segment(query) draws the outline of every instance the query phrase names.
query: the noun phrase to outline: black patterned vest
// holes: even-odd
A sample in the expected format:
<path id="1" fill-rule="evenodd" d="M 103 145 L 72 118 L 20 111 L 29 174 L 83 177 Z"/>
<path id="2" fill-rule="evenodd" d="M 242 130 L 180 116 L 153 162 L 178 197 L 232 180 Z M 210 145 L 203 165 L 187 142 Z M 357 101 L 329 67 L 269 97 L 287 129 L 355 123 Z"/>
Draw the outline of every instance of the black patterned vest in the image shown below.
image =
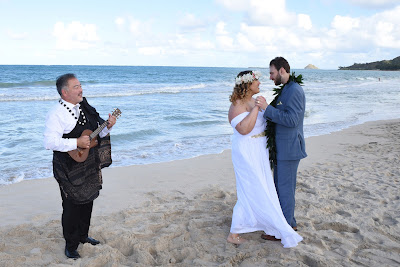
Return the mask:
<path id="1" fill-rule="evenodd" d="M 77 162 L 69 156 L 70 155 L 66 152 L 53 151 L 53 174 L 66 198 L 77 204 L 84 204 L 92 201 L 99 196 L 99 191 L 102 187 L 102 177 L 98 152 L 98 145 L 90 149 L 88 157 L 84 162 Z M 90 106 L 84 98 L 80 104 L 82 110 L 86 117 L 87 122 L 83 125 L 77 123 L 74 129 L 69 133 L 63 135 L 63 138 L 79 138 L 84 130 L 89 129 L 93 131 L 98 128 L 98 126 L 104 122 L 94 108 Z M 78 121 L 83 121 L 81 113 Z"/>

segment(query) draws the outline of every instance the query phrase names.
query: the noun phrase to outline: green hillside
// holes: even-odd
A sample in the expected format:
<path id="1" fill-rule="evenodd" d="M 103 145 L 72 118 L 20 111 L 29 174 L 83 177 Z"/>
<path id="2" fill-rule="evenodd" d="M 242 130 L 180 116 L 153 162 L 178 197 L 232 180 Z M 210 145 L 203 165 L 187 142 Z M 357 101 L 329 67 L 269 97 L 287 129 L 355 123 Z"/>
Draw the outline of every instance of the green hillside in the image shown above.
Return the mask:
<path id="1" fill-rule="evenodd" d="M 339 67 L 339 70 L 400 70 L 400 56 L 398 57 L 397 57 L 392 60 L 385 60 L 368 63 L 355 63 L 351 66 L 345 67 Z"/>

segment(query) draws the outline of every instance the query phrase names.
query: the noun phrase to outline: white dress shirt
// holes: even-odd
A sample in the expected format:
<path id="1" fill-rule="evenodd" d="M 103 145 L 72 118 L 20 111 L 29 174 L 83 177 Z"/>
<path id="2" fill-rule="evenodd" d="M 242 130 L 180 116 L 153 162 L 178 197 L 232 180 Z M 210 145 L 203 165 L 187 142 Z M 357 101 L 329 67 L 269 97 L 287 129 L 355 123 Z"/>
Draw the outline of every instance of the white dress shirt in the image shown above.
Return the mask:
<path id="1" fill-rule="evenodd" d="M 65 105 L 71 109 L 75 116 L 72 116 L 70 112 L 62 104 L 58 103 L 51 109 L 47 115 L 45 124 L 44 139 L 44 144 L 45 148 L 50 150 L 63 152 L 67 152 L 73 150 L 77 148 L 77 138 L 62 138 L 63 134 L 68 134 L 74 129 L 76 125 L 80 115 L 79 110 L 80 104 L 74 105 L 64 100 L 62 100 Z M 106 136 L 110 131 L 106 126 L 99 134 L 100 138 Z"/>

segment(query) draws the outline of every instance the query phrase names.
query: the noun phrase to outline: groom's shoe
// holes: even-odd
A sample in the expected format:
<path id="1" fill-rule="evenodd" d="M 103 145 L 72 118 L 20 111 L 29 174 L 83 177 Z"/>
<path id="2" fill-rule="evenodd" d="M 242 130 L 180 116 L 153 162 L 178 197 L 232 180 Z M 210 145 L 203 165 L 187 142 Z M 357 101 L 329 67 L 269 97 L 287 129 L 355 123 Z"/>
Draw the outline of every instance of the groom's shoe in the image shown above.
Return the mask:
<path id="1" fill-rule="evenodd" d="M 265 234 L 262 234 L 261 237 L 262 239 L 272 241 L 279 241 L 282 239 L 278 239 L 273 236 Z"/>
<path id="2" fill-rule="evenodd" d="M 298 231 L 297 226 L 293 226 L 295 227 L 292 227 L 294 231 Z"/>
<path id="3" fill-rule="evenodd" d="M 80 256 L 78 252 L 76 251 L 78 250 L 69 251 L 66 247 L 65 250 L 65 255 L 69 258 L 76 259 L 80 258 Z"/>
<path id="4" fill-rule="evenodd" d="M 80 243 L 90 243 L 91 245 L 95 245 L 100 244 L 100 241 L 97 240 L 93 238 L 89 237 L 88 237 L 85 239 L 80 241 Z"/>

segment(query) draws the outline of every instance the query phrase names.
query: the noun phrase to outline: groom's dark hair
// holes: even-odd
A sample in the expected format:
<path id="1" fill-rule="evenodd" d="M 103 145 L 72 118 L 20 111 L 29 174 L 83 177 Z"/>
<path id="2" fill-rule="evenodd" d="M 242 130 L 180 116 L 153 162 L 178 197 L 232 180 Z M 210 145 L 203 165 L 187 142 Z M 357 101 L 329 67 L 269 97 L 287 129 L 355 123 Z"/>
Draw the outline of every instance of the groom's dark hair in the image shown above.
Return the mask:
<path id="1" fill-rule="evenodd" d="M 290 66 L 286 59 L 282 57 L 277 57 L 272 60 L 271 59 L 270 66 L 274 65 L 273 66 L 279 71 L 282 67 L 284 68 L 286 72 L 290 74 Z"/>

